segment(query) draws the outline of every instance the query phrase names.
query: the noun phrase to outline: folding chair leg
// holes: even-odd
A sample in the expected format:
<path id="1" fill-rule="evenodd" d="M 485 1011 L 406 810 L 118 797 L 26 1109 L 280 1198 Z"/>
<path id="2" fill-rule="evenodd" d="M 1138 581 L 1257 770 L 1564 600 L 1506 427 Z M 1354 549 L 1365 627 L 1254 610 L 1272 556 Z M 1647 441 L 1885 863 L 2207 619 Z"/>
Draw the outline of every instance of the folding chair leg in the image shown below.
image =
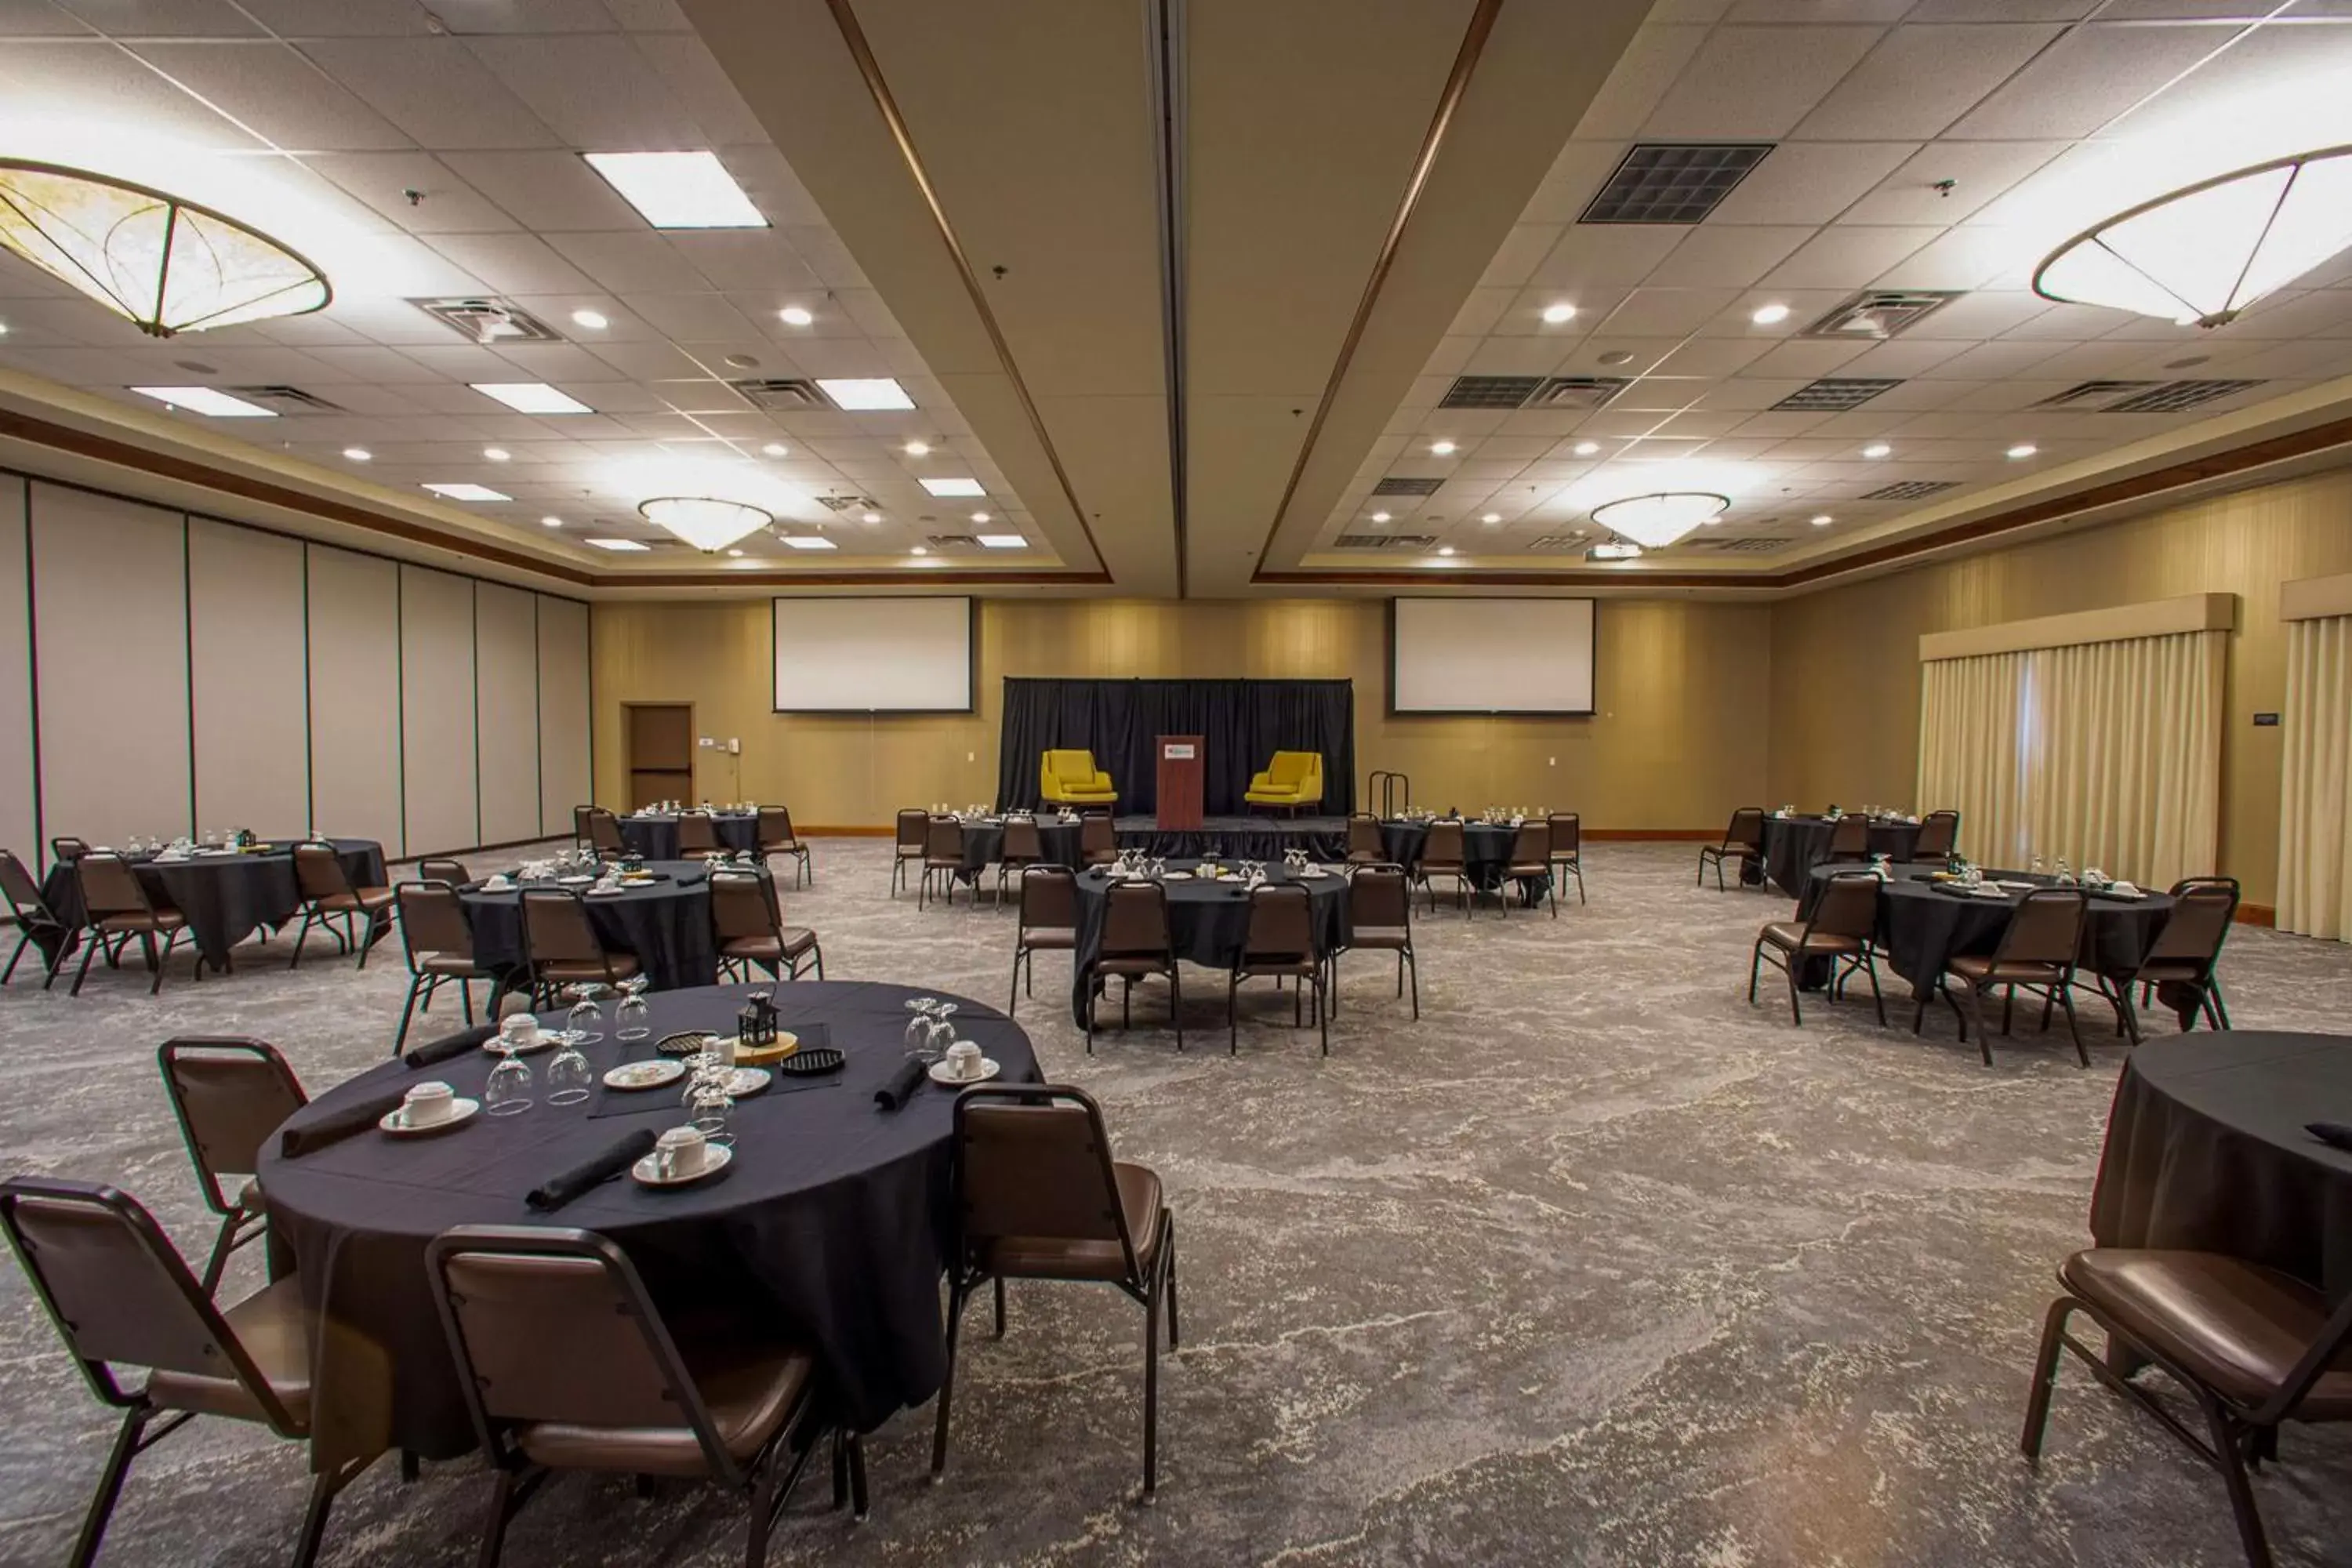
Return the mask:
<path id="1" fill-rule="evenodd" d="M 1886 1026 L 1887 1022 L 1883 995 L 1875 971 L 1874 959 L 1870 948 L 1865 945 L 1863 954 L 1863 961 L 1864 971 L 1870 982 L 1878 1022 L 1881 1027 Z"/>
<path id="2" fill-rule="evenodd" d="M 0 986 L 5 986 L 13 976 L 14 972 L 26 946 L 31 943 L 32 937 L 28 928 L 22 932 L 5 971 L 0 971 Z"/>
<path id="3" fill-rule="evenodd" d="M 1142 1500 L 1150 1503 L 1156 1497 L 1160 1318 L 1161 1307 L 1160 1280 L 1155 1277 L 1146 1300 L 1145 1395 L 1144 1422 L 1144 1474 Z"/>
<path id="4" fill-rule="evenodd" d="M 938 1398 L 930 1474 L 936 1484 L 945 1468 L 953 1384 L 955 1376 L 961 1317 L 967 1300 L 966 1289 L 961 1278 L 951 1280 L 946 1338 L 946 1371 Z"/>
<path id="5" fill-rule="evenodd" d="M 418 975 L 413 978 L 397 1030 L 392 1054 L 396 1056 L 402 1053 L 421 991 L 425 996 L 428 1008 L 430 993 L 429 982 L 433 976 Z M 471 1024 L 469 1007 L 467 1022 Z"/>
<path id="6" fill-rule="evenodd" d="M 69 995 L 78 996 L 86 979 L 92 960 L 104 945 L 103 938 L 95 938 L 85 942 L 82 959 L 69 990 Z"/>
<path id="7" fill-rule="evenodd" d="M 994 1337 L 1001 1340 L 1006 1332 L 1006 1291 L 1004 1278 L 1000 1275 L 993 1278 L 993 1330 Z"/>
<path id="8" fill-rule="evenodd" d="M 310 1568 L 316 1559 L 333 1499 L 352 1472 L 319 1475 L 313 1480 L 293 1560 L 294 1568 Z"/>
<path id="9" fill-rule="evenodd" d="M 2065 1325 L 2074 1307 L 2072 1298 L 2060 1297 L 2048 1309 L 2037 1353 L 2020 1447 L 2029 1461 L 2038 1460 L 2042 1450 Z"/>
<path id="10" fill-rule="evenodd" d="M 2210 1394 L 2200 1395 L 2218 1468 L 2221 1470 L 2242 1542 L 2250 1568 L 2271 1568 L 2273 1559 L 2251 1486 L 2240 1435 L 2230 1416 Z"/>
<path id="11" fill-rule="evenodd" d="M 72 1568 L 88 1568 L 95 1562 L 100 1545 L 131 1464 L 139 1450 L 145 1428 L 152 1412 L 140 1407 L 127 1413 L 111 1448 L 68 1563 Z"/>
<path id="12" fill-rule="evenodd" d="M 151 995 L 159 994 L 163 974 L 163 958 L 152 932 L 142 932 L 140 938 L 142 953 L 151 971 Z"/>
<path id="13" fill-rule="evenodd" d="M 2068 1023 L 2070 1035 L 2076 1048 L 2081 1066 L 2086 1068 L 2092 1064 L 2080 1033 L 2076 1014 L 2072 1003 L 2070 984 L 2063 979 L 2055 987 Z"/>

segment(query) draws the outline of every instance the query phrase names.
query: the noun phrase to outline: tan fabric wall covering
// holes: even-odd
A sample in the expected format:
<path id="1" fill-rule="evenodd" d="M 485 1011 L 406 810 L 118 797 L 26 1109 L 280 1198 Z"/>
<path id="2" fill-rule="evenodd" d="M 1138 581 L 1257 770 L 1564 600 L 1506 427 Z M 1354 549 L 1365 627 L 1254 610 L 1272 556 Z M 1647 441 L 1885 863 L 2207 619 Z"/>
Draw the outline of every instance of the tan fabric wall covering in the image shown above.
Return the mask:
<path id="1" fill-rule="evenodd" d="M 541 790 L 538 727 L 536 595 L 481 583 L 475 589 L 476 721 L 478 730 L 479 843 L 499 844 L 530 838 L 540 832 Z"/>
<path id="2" fill-rule="evenodd" d="M 463 848 L 481 842 L 476 777 L 474 581 L 420 567 L 402 565 L 400 588 L 404 805 L 406 852 L 418 855 Z"/>
<path id="3" fill-rule="evenodd" d="M 313 825 L 320 832 L 379 839 L 393 855 L 402 844 L 398 565 L 389 561 L 316 545 L 308 550 L 310 587 L 310 643 Z"/>
<path id="4" fill-rule="evenodd" d="M 0 844 L 12 848 L 33 868 L 39 866 L 37 784 L 33 766 L 32 671 L 23 481 L 0 474 Z"/>
<path id="5" fill-rule="evenodd" d="M 2289 667 L 2284 721 L 2285 747 L 2276 928 L 2317 937 L 2352 940 L 2352 615 L 2293 621 L 2288 629 Z"/>
<path id="6" fill-rule="evenodd" d="M 589 613 L 584 604 L 541 595 L 539 600 L 538 627 L 541 813 L 541 832 L 551 835 L 572 832 L 572 808 L 593 798 L 590 751 Z"/>
<path id="7" fill-rule="evenodd" d="M 201 519 L 191 519 L 188 543 L 190 631 L 196 817 L 205 830 L 247 827 L 264 835 L 297 834 L 310 829 L 310 738 L 306 710 L 304 546 L 300 541 Z"/>

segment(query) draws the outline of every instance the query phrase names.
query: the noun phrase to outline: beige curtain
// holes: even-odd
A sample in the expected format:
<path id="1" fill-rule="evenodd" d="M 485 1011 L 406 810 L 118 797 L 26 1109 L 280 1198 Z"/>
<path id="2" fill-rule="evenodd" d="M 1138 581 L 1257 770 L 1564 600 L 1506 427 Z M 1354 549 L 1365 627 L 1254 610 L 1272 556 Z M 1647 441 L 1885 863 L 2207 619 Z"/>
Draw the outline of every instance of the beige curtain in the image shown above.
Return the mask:
<path id="1" fill-rule="evenodd" d="M 2276 929 L 2323 938 L 2352 939 L 2352 616 L 2289 621 L 2281 847 Z"/>
<path id="2" fill-rule="evenodd" d="M 2205 631 L 2088 643 L 1932 662 L 1924 666 L 1919 804 L 1923 808 L 1951 807 L 1963 813 L 1962 848 L 1979 863 L 2015 868 L 2037 855 L 2158 888 L 2213 869 L 2218 845 L 2221 731 L 2226 633 Z"/>

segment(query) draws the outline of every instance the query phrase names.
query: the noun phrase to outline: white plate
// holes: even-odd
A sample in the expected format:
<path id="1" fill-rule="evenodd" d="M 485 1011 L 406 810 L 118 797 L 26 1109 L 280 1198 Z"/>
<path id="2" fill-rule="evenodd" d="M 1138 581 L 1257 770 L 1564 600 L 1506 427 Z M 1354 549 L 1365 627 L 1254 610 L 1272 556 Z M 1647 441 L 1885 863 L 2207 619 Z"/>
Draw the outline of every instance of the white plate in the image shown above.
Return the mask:
<path id="1" fill-rule="evenodd" d="M 634 1091 L 656 1089 L 673 1083 L 685 1076 L 686 1068 L 683 1061 L 674 1058 L 657 1058 L 651 1059 L 623 1064 L 606 1072 L 602 1080 L 607 1088 L 622 1091 Z"/>
<path id="2" fill-rule="evenodd" d="M 984 1082 L 997 1076 L 1001 1066 L 992 1058 L 983 1058 L 982 1071 L 969 1077 L 958 1078 L 950 1072 L 949 1064 L 943 1060 L 929 1067 L 929 1075 L 932 1081 L 950 1087 L 967 1086 Z"/>
<path id="3" fill-rule="evenodd" d="M 2042 884 L 2028 880 L 2008 879 L 1996 879 L 1990 884 L 2006 890 L 2020 891 L 2029 891 L 2041 888 Z"/>
<path id="4" fill-rule="evenodd" d="M 724 1170 L 732 1160 L 732 1149 L 728 1145 L 705 1143 L 701 1165 L 692 1173 L 664 1177 L 658 1173 L 658 1155 L 651 1152 L 639 1160 L 631 1167 L 630 1175 L 642 1184 L 657 1188 L 685 1186 L 702 1181 Z"/>
<path id="5" fill-rule="evenodd" d="M 588 888 L 584 897 L 610 896 L 618 896 L 628 889 L 621 887 L 605 887 L 600 885 Z"/>
<path id="6" fill-rule="evenodd" d="M 1179 869 L 1164 872 L 1162 879 L 1166 881 L 1181 881 L 1193 879 L 1194 872 Z"/>
<path id="7" fill-rule="evenodd" d="M 542 1029 L 530 1044 L 518 1046 L 513 1048 L 513 1055 L 528 1056 L 568 1042 L 568 1031 Z M 482 1050 L 494 1056 L 506 1054 L 499 1040 L 495 1037 L 483 1043 Z"/>
<path id="8" fill-rule="evenodd" d="M 586 886 L 593 884 L 596 879 L 593 876 L 579 875 L 561 877 L 556 879 L 560 886 Z"/>
<path id="9" fill-rule="evenodd" d="M 739 1100 L 764 1090 L 772 1082 L 772 1075 L 768 1069 L 753 1067 L 735 1068 L 728 1082 L 729 1098 Z"/>
<path id="10" fill-rule="evenodd" d="M 1986 884 L 1972 890 L 1971 896 L 1981 899 L 1998 899 L 2005 900 L 2009 895 L 1999 884 Z"/>
<path id="11" fill-rule="evenodd" d="M 396 1137 L 420 1137 L 436 1134 L 464 1124 L 480 1110 L 480 1101 L 472 1099 L 459 1098 L 453 1100 L 452 1114 L 444 1120 L 426 1124 L 410 1125 L 404 1120 L 404 1109 L 394 1110 L 379 1119 L 379 1127 L 387 1133 Z"/>

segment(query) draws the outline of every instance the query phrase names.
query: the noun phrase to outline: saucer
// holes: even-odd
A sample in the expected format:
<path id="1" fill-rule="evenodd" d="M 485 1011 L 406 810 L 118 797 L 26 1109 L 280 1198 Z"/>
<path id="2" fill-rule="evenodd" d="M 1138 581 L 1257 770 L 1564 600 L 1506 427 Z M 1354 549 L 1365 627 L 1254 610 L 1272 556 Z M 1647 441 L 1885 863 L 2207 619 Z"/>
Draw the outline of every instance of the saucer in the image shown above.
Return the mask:
<path id="1" fill-rule="evenodd" d="M 930 1065 L 927 1074 L 934 1082 L 950 1087 L 966 1086 L 984 1082 L 997 1076 L 1001 1067 L 995 1060 L 983 1058 L 981 1071 L 967 1077 L 956 1077 L 950 1069 L 949 1064 L 945 1060 Z"/>
<path id="2" fill-rule="evenodd" d="M 766 1069 L 754 1067 L 740 1067 L 734 1068 L 727 1083 L 727 1091 L 730 1098 L 739 1100 L 760 1092 L 769 1087 L 772 1080 L 772 1074 Z"/>
<path id="3" fill-rule="evenodd" d="M 396 1109 L 379 1119 L 378 1125 L 384 1132 L 396 1137 L 423 1137 L 436 1134 L 465 1124 L 480 1110 L 480 1102 L 474 1099 L 457 1098 L 453 1100 L 452 1114 L 445 1120 L 426 1124 L 411 1125 L 405 1120 L 405 1109 Z"/>
<path id="4" fill-rule="evenodd" d="M 588 886 L 593 884 L 596 880 L 595 877 L 583 875 L 558 877 L 557 880 L 560 886 Z"/>
<path id="5" fill-rule="evenodd" d="M 685 1064 L 676 1058 L 657 1058 L 652 1059 L 625 1063 L 607 1071 L 601 1079 L 607 1088 L 621 1091 L 635 1091 L 659 1088 L 675 1082 L 686 1075 Z"/>
<path id="6" fill-rule="evenodd" d="M 1181 881 L 1193 879 L 1194 874 L 1190 871 L 1179 869 L 1164 872 L 1162 879 L 1165 882 Z"/>
<path id="7" fill-rule="evenodd" d="M 724 1170 L 731 1161 L 734 1152 L 729 1145 L 706 1143 L 701 1166 L 691 1173 L 673 1174 L 666 1177 L 659 1174 L 658 1155 L 651 1152 L 638 1160 L 630 1168 L 630 1175 L 641 1184 L 658 1188 L 679 1187 L 698 1183 Z"/>
<path id="8" fill-rule="evenodd" d="M 530 1055 L 567 1042 L 567 1031 L 541 1029 L 530 1043 L 513 1047 L 512 1054 L 519 1057 Z M 508 1054 L 499 1039 L 495 1037 L 483 1043 L 482 1049 L 488 1054 L 497 1055 Z"/>

